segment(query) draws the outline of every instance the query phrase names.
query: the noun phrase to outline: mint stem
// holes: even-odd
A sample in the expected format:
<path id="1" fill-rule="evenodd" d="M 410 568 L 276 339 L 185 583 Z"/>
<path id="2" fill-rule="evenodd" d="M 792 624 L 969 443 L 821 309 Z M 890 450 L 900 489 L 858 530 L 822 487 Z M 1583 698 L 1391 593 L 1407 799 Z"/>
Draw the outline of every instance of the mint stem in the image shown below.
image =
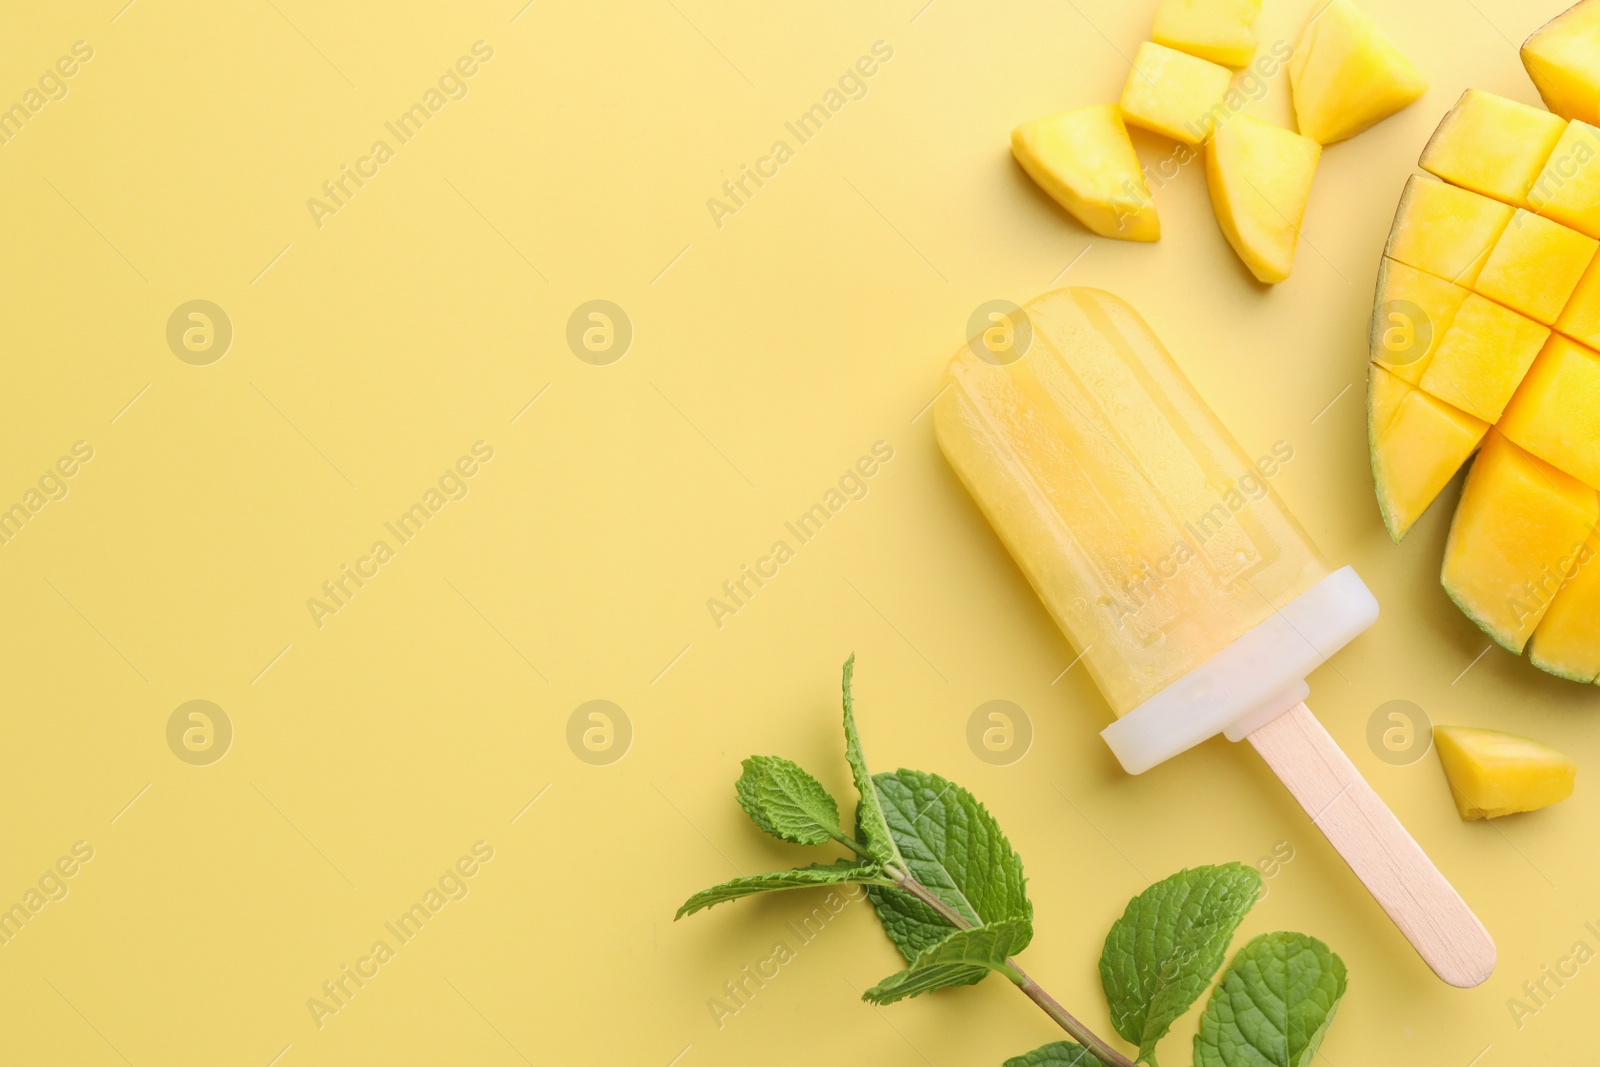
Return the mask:
<path id="1" fill-rule="evenodd" d="M 1023 992 L 1066 1032 L 1109 1067 L 1137 1067 L 1134 1063 L 1088 1029 L 1019 967 L 1014 959 L 1007 959 L 1007 965 L 1014 973 L 1013 981 Z M 927 905 L 958 929 L 970 929 L 974 925 L 907 872 L 889 872 L 897 887 L 909 893 Z"/>

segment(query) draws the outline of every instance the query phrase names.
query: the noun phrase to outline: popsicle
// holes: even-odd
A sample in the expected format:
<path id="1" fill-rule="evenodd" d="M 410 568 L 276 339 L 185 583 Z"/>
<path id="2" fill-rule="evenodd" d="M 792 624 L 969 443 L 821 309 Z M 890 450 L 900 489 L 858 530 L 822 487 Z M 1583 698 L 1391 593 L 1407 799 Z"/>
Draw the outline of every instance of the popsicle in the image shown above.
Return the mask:
<path id="1" fill-rule="evenodd" d="M 1477 986 L 1493 971 L 1496 950 L 1486 930 L 1306 707 L 1306 676 L 1377 619 L 1378 603 L 1352 568 L 1330 569 L 1272 488 L 1269 480 L 1293 453 L 1285 444 L 1253 461 L 1239 448 L 1138 313 L 1123 300 L 1103 291 L 1072 287 L 1040 296 L 957 352 L 934 408 L 939 446 L 1065 635 L 1117 717 L 1101 734 L 1128 773 L 1140 773 L 1218 734 L 1252 743 L 1435 973 L 1454 986 Z"/>

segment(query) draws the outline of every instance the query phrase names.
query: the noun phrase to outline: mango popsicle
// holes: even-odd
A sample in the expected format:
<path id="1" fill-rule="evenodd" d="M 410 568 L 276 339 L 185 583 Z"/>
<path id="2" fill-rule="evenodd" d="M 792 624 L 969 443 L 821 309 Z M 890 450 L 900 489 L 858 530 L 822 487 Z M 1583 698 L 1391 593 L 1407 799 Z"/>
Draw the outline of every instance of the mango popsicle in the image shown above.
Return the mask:
<path id="1" fill-rule="evenodd" d="M 1148 325 L 1129 304 L 1102 290 L 1075 288 L 1050 292 L 1025 305 L 990 348 L 988 332 L 955 354 L 933 410 L 940 448 L 1071 644 L 1117 717 L 1101 734 L 1127 771 L 1137 774 L 1221 732 L 1234 741 L 1248 737 L 1433 969 L 1453 985 L 1476 985 L 1492 971 L 1495 948 L 1479 922 L 1305 707 L 1307 675 L 1377 619 L 1377 601 L 1350 567 L 1331 571 L 1267 481 L 1292 450 L 1250 460 L 1206 406 Z"/>

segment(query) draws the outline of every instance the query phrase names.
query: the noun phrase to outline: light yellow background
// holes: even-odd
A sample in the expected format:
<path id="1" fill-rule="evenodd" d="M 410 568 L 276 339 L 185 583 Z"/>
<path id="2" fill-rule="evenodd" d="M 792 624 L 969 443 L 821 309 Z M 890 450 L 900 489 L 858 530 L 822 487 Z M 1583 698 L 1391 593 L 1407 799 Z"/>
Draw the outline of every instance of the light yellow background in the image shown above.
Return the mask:
<path id="1" fill-rule="evenodd" d="M 1598 927 L 1594 691 L 1549 677 L 1493 647 L 1443 596 L 1435 576 L 1456 488 L 1395 548 L 1372 502 L 1363 413 L 1365 325 L 1379 252 L 1400 189 L 1429 130 L 1468 84 L 1536 102 L 1513 46 L 1561 6 L 1495 0 L 1369 5 L 1435 87 L 1411 109 L 1322 157 L 1293 278 L 1270 292 L 1252 283 L 1216 231 L 1197 164 L 1157 191 L 1165 236 L 1155 247 L 1094 239 L 1034 189 L 1007 156 L 1007 132 L 1021 120 L 1116 96 L 1153 5 L 1102 0 L 781 5 L 675 0 L 319 4 L 303 0 L 103 0 L 8 6 L 0 21 L 0 103 L 17 100 L 80 39 L 95 54 L 0 152 L 5 388 L 0 391 L 0 507 L 19 501 L 77 440 L 95 454 L 0 552 L 6 735 L 0 750 L 0 906 L 19 901 L 80 840 L 95 854 L 0 952 L 4 1061 L 19 1064 L 803 1064 L 834 1054 L 877 1063 L 994 1064 L 1061 1035 L 1001 980 L 876 1010 L 856 997 L 901 963 L 865 906 L 852 905 L 720 1029 L 706 1005 L 819 901 L 802 893 L 743 902 L 672 923 L 688 894 L 725 878 L 824 857 L 761 837 L 733 802 L 739 760 L 754 752 L 793 756 L 848 797 L 838 725 L 838 665 L 854 649 L 868 757 L 952 776 L 988 803 L 1025 859 L 1039 930 L 1024 965 L 1074 1011 L 1110 1036 L 1094 965 L 1106 928 L 1134 892 L 1178 867 L 1295 851 L 1241 931 L 1305 930 L 1343 955 L 1351 980 L 1322 1061 L 1494 1065 L 1588 1057 L 1600 979 L 1585 968 L 1519 1029 L 1506 1002 Z M 1500 968 L 1483 988 L 1459 992 L 1434 980 L 1250 750 L 1216 740 L 1135 780 L 1096 738 L 1109 713 L 1074 658 L 937 452 L 925 408 L 975 306 L 1071 283 L 1107 287 L 1139 305 L 1249 454 L 1294 446 L 1275 484 L 1334 563 L 1354 563 L 1384 604 L 1380 623 L 1311 680 L 1320 717 L 1485 920 L 1500 945 Z M 1394 698 L 1416 702 L 1437 722 L 1507 727 L 1563 748 L 1585 768 L 1573 799 L 1538 815 L 1463 826 L 1433 756 L 1392 767 L 1367 748 L 1368 716 Z M 894 459 L 736 615 L 717 628 L 705 604 L 880 440 Z M 494 57 L 320 229 L 306 205 L 479 40 Z M 316 625 L 306 605 L 480 440 L 494 456 L 340 611 Z M 307 1005 L 480 840 L 494 858 L 336 1014 L 315 1023 Z M 597 297 L 624 307 L 635 333 L 625 357 L 605 367 L 579 361 L 564 341 L 572 309 Z M 1037 736 L 1023 760 L 996 768 L 967 748 L 968 716 L 990 698 L 1026 708 Z M 166 347 L 167 318 L 193 298 L 225 308 L 236 336 L 220 362 L 192 367 Z M 191 698 L 224 708 L 236 735 L 220 762 L 192 767 L 167 747 L 168 717 Z M 624 708 L 634 738 L 620 762 L 590 766 L 567 747 L 568 716 L 591 698 Z M 894 54 L 816 138 L 798 147 L 784 129 L 879 40 Z M 782 137 L 795 156 L 719 229 L 705 202 Z M 1262 41 L 1293 40 L 1309 4 L 1266 0 Z M 1197 1011 L 1161 1047 L 1166 1063 L 1186 1064 Z M 1283 75 L 1251 110 L 1287 121 Z"/>

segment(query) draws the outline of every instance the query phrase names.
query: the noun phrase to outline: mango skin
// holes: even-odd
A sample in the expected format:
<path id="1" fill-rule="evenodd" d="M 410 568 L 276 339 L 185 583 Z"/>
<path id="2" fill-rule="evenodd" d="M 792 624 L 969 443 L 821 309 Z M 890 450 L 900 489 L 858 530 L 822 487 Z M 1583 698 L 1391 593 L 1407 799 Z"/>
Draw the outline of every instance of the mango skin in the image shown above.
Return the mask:
<path id="1" fill-rule="evenodd" d="M 1573 793 L 1577 765 L 1561 753 L 1532 739 L 1492 730 L 1467 727 L 1436 726 L 1432 737 L 1462 821 L 1497 818 L 1512 813 L 1534 811 L 1565 799 Z"/>

